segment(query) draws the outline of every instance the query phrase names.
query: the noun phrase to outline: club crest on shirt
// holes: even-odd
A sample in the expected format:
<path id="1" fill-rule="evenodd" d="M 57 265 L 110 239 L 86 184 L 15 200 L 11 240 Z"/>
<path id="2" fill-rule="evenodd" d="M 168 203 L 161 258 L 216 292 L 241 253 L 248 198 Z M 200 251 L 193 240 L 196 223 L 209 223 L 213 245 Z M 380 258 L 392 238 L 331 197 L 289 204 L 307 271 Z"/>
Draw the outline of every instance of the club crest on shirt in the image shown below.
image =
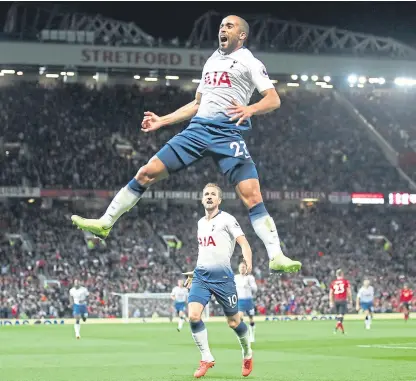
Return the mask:
<path id="1" fill-rule="evenodd" d="M 261 69 L 261 73 L 264 77 L 268 77 L 268 74 L 265 67 L 263 66 Z"/>

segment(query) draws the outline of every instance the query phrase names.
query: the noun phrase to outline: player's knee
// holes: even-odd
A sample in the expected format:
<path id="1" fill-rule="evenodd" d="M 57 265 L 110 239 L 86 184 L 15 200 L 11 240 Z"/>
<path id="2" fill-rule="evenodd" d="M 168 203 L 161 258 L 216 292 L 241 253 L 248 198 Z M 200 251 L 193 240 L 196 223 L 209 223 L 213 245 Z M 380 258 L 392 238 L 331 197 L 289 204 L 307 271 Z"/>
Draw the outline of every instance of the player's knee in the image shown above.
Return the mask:
<path id="1" fill-rule="evenodd" d="M 232 316 L 227 318 L 227 321 L 230 328 L 235 329 L 238 327 L 241 322 L 241 319 L 239 314 Z"/>
<path id="2" fill-rule="evenodd" d="M 255 206 L 263 202 L 263 198 L 262 197 L 258 180 L 251 179 L 240 182 L 237 187 L 238 188 L 238 192 L 242 201 L 248 209 L 252 209 Z"/>
<path id="3" fill-rule="evenodd" d="M 151 168 L 151 165 L 147 164 L 140 168 L 135 177 L 135 178 L 142 186 L 150 185 L 151 181 L 157 176 L 153 172 Z"/>
<path id="4" fill-rule="evenodd" d="M 189 314 L 189 320 L 192 324 L 193 321 L 194 323 L 200 321 L 201 319 L 201 314 L 199 312 L 195 311 L 190 311 Z"/>

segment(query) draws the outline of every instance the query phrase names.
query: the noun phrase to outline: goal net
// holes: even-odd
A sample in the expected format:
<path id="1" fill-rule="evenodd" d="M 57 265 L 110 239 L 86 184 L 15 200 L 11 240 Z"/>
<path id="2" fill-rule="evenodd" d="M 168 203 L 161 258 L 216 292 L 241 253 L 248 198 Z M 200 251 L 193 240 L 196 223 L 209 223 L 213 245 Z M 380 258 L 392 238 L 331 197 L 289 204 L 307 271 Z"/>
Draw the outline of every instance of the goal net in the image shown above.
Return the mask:
<path id="1" fill-rule="evenodd" d="M 129 323 L 131 318 L 140 319 L 143 321 L 147 321 L 158 318 L 161 318 L 167 322 L 172 321 L 177 315 L 171 295 L 170 293 L 114 293 L 112 294 L 120 297 L 121 315 L 122 313 L 123 322 Z M 208 303 L 203 312 L 203 319 L 208 321 L 210 309 Z"/>

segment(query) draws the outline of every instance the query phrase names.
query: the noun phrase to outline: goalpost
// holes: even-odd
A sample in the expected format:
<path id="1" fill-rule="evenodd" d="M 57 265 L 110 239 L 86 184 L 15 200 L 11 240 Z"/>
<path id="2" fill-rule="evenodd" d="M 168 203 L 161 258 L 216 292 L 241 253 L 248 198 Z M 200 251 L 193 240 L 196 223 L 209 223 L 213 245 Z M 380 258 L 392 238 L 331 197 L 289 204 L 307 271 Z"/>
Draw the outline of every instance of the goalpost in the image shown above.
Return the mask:
<path id="1" fill-rule="evenodd" d="M 174 304 L 170 293 L 112 293 L 112 294 L 120 297 L 122 312 L 122 318 L 124 323 L 129 323 L 131 318 L 139 318 L 145 321 L 152 318 L 156 313 L 158 317 L 165 318 L 167 322 L 172 320 L 170 319 L 177 316 L 176 311 L 174 311 Z M 208 303 L 202 314 L 205 321 L 209 319 L 209 303 Z"/>

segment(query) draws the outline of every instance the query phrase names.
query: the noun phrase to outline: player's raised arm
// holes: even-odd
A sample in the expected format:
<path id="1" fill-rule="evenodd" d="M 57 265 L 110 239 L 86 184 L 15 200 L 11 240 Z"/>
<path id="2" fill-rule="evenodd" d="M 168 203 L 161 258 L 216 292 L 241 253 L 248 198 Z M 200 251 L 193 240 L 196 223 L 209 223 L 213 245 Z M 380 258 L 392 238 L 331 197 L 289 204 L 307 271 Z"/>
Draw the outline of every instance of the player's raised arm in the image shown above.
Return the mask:
<path id="1" fill-rule="evenodd" d="M 252 251 L 249 243 L 244 235 L 242 235 L 238 237 L 237 236 L 236 241 L 240 246 L 242 250 L 242 254 L 246 264 L 247 270 L 247 274 L 250 274 L 252 270 Z"/>
<path id="2" fill-rule="evenodd" d="M 197 113 L 200 103 L 201 103 L 202 93 L 197 91 L 195 97 L 193 101 L 183 106 L 172 113 L 166 115 L 161 117 L 152 112 L 148 111 L 144 113 L 145 116 L 142 122 L 142 132 L 149 132 L 154 131 L 164 126 L 175 124 L 187 120 L 191 119 Z"/>

